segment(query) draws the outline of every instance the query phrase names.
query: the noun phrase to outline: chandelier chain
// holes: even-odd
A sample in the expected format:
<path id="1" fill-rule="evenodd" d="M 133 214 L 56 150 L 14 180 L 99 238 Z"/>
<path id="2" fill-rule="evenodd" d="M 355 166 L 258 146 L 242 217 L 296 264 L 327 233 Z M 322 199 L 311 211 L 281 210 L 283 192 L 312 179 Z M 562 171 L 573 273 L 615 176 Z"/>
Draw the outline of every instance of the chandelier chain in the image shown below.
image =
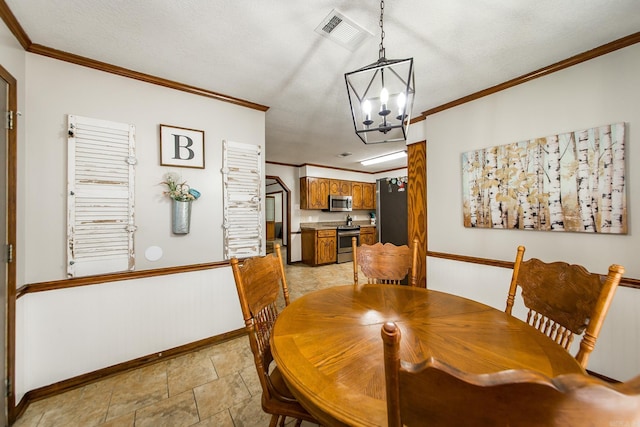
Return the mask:
<path id="1" fill-rule="evenodd" d="M 385 49 L 383 44 L 385 35 L 384 28 L 384 22 L 383 18 L 384 10 L 384 0 L 381 0 L 380 5 L 380 14 L 379 25 L 381 32 L 381 39 L 379 49 L 379 59 L 381 59 L 385 57 Z"/>

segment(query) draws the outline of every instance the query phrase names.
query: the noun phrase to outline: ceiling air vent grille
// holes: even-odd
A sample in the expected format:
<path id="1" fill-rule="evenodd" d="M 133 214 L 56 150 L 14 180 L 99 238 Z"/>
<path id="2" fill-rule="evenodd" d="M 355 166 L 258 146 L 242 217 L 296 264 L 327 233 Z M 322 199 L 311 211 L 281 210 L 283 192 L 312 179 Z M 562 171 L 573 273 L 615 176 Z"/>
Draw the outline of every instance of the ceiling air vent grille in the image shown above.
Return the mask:
<path id="1" fill-rule="evenodd" d="M 315 32 L 335 42 L 351 51 L 355 51 L 367 37 L 374 36 L 364 28 L 342 14 L 338 10 L 334 9 L 331 13 L 324 18 L 320 24 L 316 27 Z"/>
<path id="2" fill-rule="evenodd" d="M 327 33 L 331 33 L 342 21 L 342 19 L 337 16 L 333 15 L 330 20 L 330 21 L 321 29 Z"/>

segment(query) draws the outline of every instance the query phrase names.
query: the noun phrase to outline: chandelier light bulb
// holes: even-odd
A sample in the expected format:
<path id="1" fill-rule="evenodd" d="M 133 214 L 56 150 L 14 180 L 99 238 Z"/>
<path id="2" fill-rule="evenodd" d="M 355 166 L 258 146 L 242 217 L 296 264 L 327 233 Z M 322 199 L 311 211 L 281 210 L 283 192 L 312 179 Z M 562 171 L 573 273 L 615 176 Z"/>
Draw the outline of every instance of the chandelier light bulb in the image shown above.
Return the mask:
<path id="1" fill-rule="evenodd" d="M 374 120 L 371 120 L 371 104 L 369 100 L 365 100 L 362 105 L 362 110 L 365 117 L 365 119 L 363 122 L 364 125 L 368 126 L 372 124 Z"/>
<path id="2" fill-rule="evenodd" d="M 398 115 L 396 118 L 399 120 L 403 120 L 404 116 L 404 109 L 406 102 L 406 97 L 404 92 L 400 92 L 397 97 Z"/>
<path id="3" fill-rule="evenodd" d="M 391 111 L 387 109 L 387 104 L 389 97 L 388 90 L 385 88 L 383 88 L 380 93 L 380 99 L 381 105 L 379 115 L 384 116 L 388 115 Z"/>
<path id="4" fill-rule="evenodd" d="M 380 99 L 382 104 L 386 104 L 388 101 L 389 96 L 388 91 L 386 88 L 383 88 L 380 93 Z"/>

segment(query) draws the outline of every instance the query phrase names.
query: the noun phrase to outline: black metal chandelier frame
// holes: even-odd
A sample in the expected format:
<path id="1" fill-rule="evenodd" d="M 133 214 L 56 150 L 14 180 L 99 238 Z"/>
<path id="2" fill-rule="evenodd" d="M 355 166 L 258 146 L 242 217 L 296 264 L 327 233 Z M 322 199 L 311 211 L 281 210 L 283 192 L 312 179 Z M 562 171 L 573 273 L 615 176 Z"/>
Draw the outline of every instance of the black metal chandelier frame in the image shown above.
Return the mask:
<path id="1" fill-rule="evenodd" d="M 383 24 L 384 0 L 382 0 L 380 18 L 381 38 L 378 61 L 354 71 L 345 74 L 345 79 L 354 126 L 356 135 L 366 144 L 372 144 L 407 140 L 408 131 L 415 90 L 413 58 L 401 59 L 385 59 L 384 38 L 385 34 Z M 393 97 L 397 101 L 397 114 L 393 116 L 389 102 Z M 372 104 L 380 105 L 376 116 L 380 116 L 377 123 L 375 119 L 376 115 L 371 113 Z"/>

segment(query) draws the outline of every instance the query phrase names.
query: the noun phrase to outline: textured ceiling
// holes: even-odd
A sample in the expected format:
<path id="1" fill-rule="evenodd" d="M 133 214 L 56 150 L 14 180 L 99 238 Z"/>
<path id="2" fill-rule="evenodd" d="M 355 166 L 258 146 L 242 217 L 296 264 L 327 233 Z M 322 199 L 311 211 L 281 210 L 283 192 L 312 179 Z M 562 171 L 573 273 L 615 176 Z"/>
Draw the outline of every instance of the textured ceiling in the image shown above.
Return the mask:
<path id="1" fill-rule="evenodd" d="M 363 171 L 377 171 L 403 165 L 394 163 L 362 167 L 357 161 L 403 149 L 403 143 L 366 146 L 354 135 L 343 74 L 376 61 L 380 39 L 378 2 L 349 0 L 284 1 L 228 0 L 152 0 L 146 1 L 98 0 L 4 0 L 33 43 L 268 106 L 266 117 L 266 161 L 294 164 L 312 163 Z M 387 59 L 414 57 L 416 94 L 413 115 L 541 68 L 631 34 L 640 30 L 640 0 L 541 0 L 537 1 L 511 0 L 387 0 L 385 4 L 384 41 Z M 333 9 L 337 9 L 373 34 L 353 53 L 313 31 Z M 344 159 L 337 156 L 344 152 L 354 153 Z"/>

